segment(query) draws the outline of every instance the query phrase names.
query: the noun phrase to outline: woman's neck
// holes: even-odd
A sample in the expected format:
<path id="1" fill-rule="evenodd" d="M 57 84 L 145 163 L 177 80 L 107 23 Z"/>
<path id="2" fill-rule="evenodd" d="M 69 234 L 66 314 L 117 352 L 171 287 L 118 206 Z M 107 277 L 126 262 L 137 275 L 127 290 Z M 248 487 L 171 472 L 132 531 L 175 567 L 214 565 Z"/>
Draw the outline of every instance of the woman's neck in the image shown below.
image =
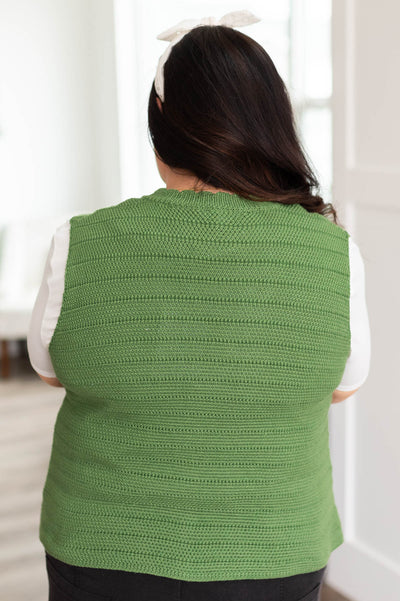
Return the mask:
<path id="1" fill-rule="evenodd" d="M 180 175 L 174 172 L 170 171 L 166 173 L 164 179 L 167 189 L 175 189 L 180 191 L 187 190 L 203 191 L 219 192 L 219 191 L 231 193 L 233 192 L 221 188 L 217 188 L 211 185 L 207 185 L 195 176 L 185 175 Z"/>

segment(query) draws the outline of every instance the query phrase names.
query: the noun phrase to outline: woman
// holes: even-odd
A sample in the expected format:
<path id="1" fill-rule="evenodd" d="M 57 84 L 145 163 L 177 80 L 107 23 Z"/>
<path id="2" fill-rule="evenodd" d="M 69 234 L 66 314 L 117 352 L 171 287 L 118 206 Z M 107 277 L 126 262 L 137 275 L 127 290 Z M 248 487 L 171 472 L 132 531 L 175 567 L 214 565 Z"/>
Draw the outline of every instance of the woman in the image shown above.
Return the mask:
<path id="1" fill-rule="evenodd" d="M 264 48 L 233 27 L 259 20 L 245 10 L 215 20 L 185 21 L 158 37 L 171 41 L 158 66 L 148 105 L 149 129 L 159 171 L 166 186 L 148 195 L 71 218 L 54 236 L 31 322 L 28 345 L 32 366 L 48 384 L 63 386 L 66 393 L 55 423 L 53 443 L 41 510 L 40 535 L 46 554 L 50 600 L 142 600 L 310 601 L 318 599 L 330 553 L 345 541 L 333 495 L 327 414 L 331 404 L 348 398 L 367 378 L 370 356 L 369 322 L 365 300 L 364 265 L 357 244 L 337 221 L 335 209 L 315 193 L 318 185 L 299 144 L 287 90 Z"/>

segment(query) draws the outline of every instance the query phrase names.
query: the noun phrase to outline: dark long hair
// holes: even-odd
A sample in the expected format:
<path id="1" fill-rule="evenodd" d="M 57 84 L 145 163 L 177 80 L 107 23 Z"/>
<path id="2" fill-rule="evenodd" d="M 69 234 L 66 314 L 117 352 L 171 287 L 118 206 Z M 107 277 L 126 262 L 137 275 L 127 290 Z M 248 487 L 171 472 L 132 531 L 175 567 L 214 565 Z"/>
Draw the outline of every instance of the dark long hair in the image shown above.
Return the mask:
<path id="1" fill-rule="evenodd" d="M 148 105 L 148 129 L 153 149 L 159 158 L 172 169 L 189 171 L 207 185 L 224 189 L 251 200 L 280 202 L 286 204 L 300 203 L 307 211 L 333 216 L 333 221 L 339 226 L 336 212 L 331 203 L 325 204 L 319 193 L 319 185 L 297 135 L 293 112 L 288 92 L 269 55 L 256 41 L 231 27 L 203 25 L 193 28 L 173 47 L 164 67 L 164 101 L 160 112 L 157 103 L 154 82 L 151 89 Z"/>

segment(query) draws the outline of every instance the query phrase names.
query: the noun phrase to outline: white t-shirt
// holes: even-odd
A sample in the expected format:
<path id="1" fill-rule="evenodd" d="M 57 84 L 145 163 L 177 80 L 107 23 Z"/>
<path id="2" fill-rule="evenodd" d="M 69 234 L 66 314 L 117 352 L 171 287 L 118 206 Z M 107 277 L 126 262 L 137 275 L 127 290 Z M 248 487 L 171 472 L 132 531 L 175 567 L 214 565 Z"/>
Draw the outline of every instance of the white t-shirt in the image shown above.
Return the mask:
<path id="1" fill-rule="evenodd" d="M 69 247 L 70 222 L 68 220 L 57 229 L 52 239 L 50 248 L 47 258 L 42 280 L 31 317 L 27 341 L 28 345 L 28 353 L 32 366 L 37 373 L 46 377 L 56 377 L 51 361 L 48 349 L 61 309 L 64 287 L 65 270 Z M 358 246 L 349 235 L 350 290 L 350 312 L 351 352 L 347 360 L 342 379 L 337 389 L 344 391 L 349 391 L 360 387 L 365 381 L 369 373 L 371 348 L 370 339 L 370 328 L 365 293 L 365 272 L 363 259 Z"/>

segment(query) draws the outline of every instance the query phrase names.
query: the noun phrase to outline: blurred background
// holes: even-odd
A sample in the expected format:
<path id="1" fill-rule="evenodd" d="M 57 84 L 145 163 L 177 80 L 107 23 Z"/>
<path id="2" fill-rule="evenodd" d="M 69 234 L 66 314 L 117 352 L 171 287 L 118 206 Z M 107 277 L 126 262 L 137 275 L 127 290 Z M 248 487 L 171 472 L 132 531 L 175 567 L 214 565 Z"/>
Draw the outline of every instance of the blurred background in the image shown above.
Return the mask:
<path id="1" fill-rule="evenodd" d="M 333 204 L 344 227 L 355 237 L 364 258 L 372 343 L 372 361 L 368 381 L 357 394 L 330 409 L 331 451 L 336 499 L 346 541 L 331 554 L 321 601 L 400 601 L 400 500 L 399 385 L 395 375 L 400 355 L 394 334 L 399 333 L 399 286 L 395 283 L 399 245 L 396 227 L 400 224 L 398 182 L 400 171 L 400 84 L 396 74 L 400 60 L 399 5 L 395 0 L 251 0 L 243 1 L 147 0 L 0 0 L 0 323 L 1 363 L 0 390 L 0 455 L 1 477 L 0 517 L 0 601 L 43 601 L 48 593 L 43 549 L 38 537 L 41 496 L 48 465 L 54 422 L 63 397 L 63 390 L 44 385 L 29 365 L 26 348 L 28 326 L 54 230 L 69 217 L 150 193 L 165 185 L 158 173 L 147 133 L 147 102 L 159 57 L 168 44 L 155 36 L 181 20 L 212 15 L 219 17 L 230 11 L 247 8 L 263 20 L 240 30 L 257 40 L 267 50 L 290 91 L 301 141 L 319 178 L 324 199 Z"/>

